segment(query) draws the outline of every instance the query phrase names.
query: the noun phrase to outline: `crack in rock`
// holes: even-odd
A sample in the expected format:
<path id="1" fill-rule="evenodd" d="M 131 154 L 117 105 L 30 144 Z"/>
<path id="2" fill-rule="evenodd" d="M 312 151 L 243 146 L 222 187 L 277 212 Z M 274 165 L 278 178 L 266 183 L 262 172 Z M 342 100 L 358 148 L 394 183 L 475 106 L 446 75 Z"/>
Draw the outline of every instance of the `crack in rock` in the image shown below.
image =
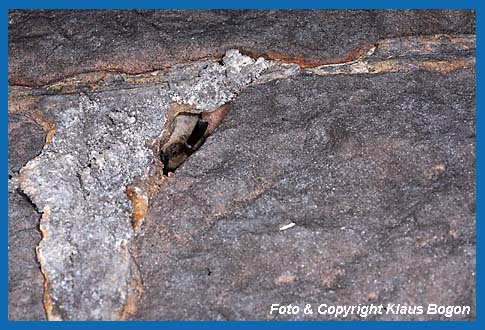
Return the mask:
<path id="1" fill-rule="evenodd" d="M 132 264 L 129 248 L 135 232 L 131 224 L 131 218 L 135 212 L 146 212 L 147 205 L 133 205 L 139 195 L 148 204 L 147 184 L 162 171 L 155 146 L 163 133 L 167 118 L 167 109 L 175 102 L 191 104 L 197 108 L 196 112 L 215 110 L 233 98 L 246 86 L 259 76 L 266 67 L 264 59 L 254 60 L 231 49 L 224 58 L 222 64 L 204 61 L 182 68 L 174 68 L 170 73 L 169 85 L 154 86 L 141 91 L 131 90 L 97 92 L 90 95 L 50 96 L 55 115 L 56 133 L 50 142 L 45 145 L 41 154 L 27 163 L 20 171 L 19 180 L 21 188 L 43 214 L 40 223 L 43 238 L 37 249 L 37 254 L 45 279 L 45 291 L 44 302 L 48 318 L 52 320 L 96 319 L 107 320 L 126 317 L 127 311 L 136 310 L 135 292 L 140 290 L 132 285 L 140 282 Z"/>
<path id="2" fill-rule="evenodd" d="M 9 97 L 47 96 L 65 94 L 75 94 L 88 91 L 95 92 L 144 88 L 159 85 L 169 84 L 171 95 L 174 101 L 185 104 L 195 105 L 197 108 L 211 110 L 214 106 L 224 104 L 233 99 L 244 86 L 250 83 L 261 84 L 277 79 L 283 79 L 302 72 L 320 75 L 353 74 L 372 74 L 394 72 L 409 72 L 419 70 L 436 71 L 444 74 L 458 69 L 473 67 L 475 63 L 476 34 L 458 35 L 437 34 L 381 39 L 374 44 L 359 48 L 358 52 L 335 63 L 322 64 L 318 61 L 305 64 L 306 59 L 289 59 L 282 56 L 255 60 L 247 56 L 241 57 L 237 50 L 229 50 L 224 58 L 219 62 L 213 59 L 204 59 L 187 64 L 180 64 L 168 70 L 158 70 L 137 74 L 122 72 L 94 71 L 76 75 L 39 87 L 27 87 L 19 85 L 9 85 Z"/>
<path id="3" fill-rule="evenodd" d="M 354 74 L 373 74 L 397 72 L 405 73 L 420 70 L 439 72 L 445 74 L 459 69 L 470 68 L 475 66 L 476 35 L 458 35 L 454 36 L 444 35 L 433 35 L 431 36 L 415 36 L 396 38 L 392 38 L 380 40 L 377 44 L 360 57 L 352 61 L 344 63 L 324 65 L 306 69 L 309 73 L 319 75 Z"/>
<path id="4" fill-rule="evenodd" d="M 164 175 L 168 175 L 169 171 L 174 171 L 189 156 L 198 149 L 203 142 L 205 133 L 209 124 L 201 119 L 201 115 L 181 113 L 174 119 L 174 129 L 168 140 L 161 148 L 161 159 L 163 163 Z"/>
<path id="5" fill-rule="evenodd" d="M 228 110 L 227 106 L 246 86 L 285 78 L 303 72 L 320 75 L 333 74 L 404 72 L 423 69 L 444 72 L 474 65 L 474 35 L 446 39 L 443 35 L 423 38 L 403 38 L 397 44 L 395 39 L 383 41 L 357 60 L 337 65 L 328 65 L 304 70 L 299 65 L 242 56 L 237 50 L 228 50 L 221 62 L 202 60 L 168 70 L 166 81 L 139 88 L 94 91 L 89 94 L 79 94 L 44 96 L 42 105 L 53 114 L 56 133 L 45 146 L 41 154 L 27 163 L 20 171 L 19 180 L 21 189 L 43 214 L 40 223 L 43 238 L 36 253 L 46 280 L 44 303 L 49 319 L 111 319 L 124 318 L 135 311 L 141 283 L 130 256 L 130 244 L 149 207 L 151 197 L 165 180 L 160 155 L 161 142 L 180 113 L 171 113 L 174 104 L 202 118 L 219 110 L 221 114 L 208 119 L 208 131 L 212 132 Z M 446 42 L 447 55 L 440 59 L 441 49 L 433 45 Z M 425 56 L 413 62 L 406 57 L 410 51 Z"/>

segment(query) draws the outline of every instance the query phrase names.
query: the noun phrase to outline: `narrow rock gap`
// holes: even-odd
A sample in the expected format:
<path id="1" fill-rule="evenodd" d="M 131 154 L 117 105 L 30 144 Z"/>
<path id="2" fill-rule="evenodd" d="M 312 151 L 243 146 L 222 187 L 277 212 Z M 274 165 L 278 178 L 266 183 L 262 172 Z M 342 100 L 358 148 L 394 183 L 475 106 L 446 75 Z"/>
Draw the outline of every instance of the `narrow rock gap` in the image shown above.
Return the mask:
<path id="1" fill-rule="evenodd" d="M 185 110 L 178 109 L 168 120 L 167 133 L 161 140 L 155 139 L 156 144 L 150 144 L 155 156 L 149 155 L 163 165 L 156 168 L 165 176 L 176 171 L 184 162 L 202 146 L 204 142 L 220 125 L 229 111 L 229 102 L 222 106 L 208 110 L 198 110 L 193 106 L 186 107 Z M 140 187 L 127 188 L 127 193 L 132 203 L 132 215 L 139 214 L 139 218 L 143 218 L 147 211 L 149 198 L 158 187 L 158 182 L 154 179 L 153 188 L 150 188 L 148 183 L 140 184 Z M 200 109 L 210 109 L 216 105 L 235 98 L 243 87 L 249 84 L 244 80 L 231 89 L 223 90 L 226 92 L 235 94 L 219 102 L 210 102 L 205 100 Z M 177 98 L 173 97 L 169 100 L 176 102 L 193 104 L 189 97 L 184 94 L 185 90 L 190 89 L 199 90 L 193 87 L 206 87 L 193 84 L 187 87 L 180 83 L 180 87 L 175 85 L 180 95 L 176 94 Z M 330 67 L 317 69 L 314 74 L 337 74 L 344 71 L 332 71 Z M 32 204 L 36 211 L 40 214 L 36 206 L 24 192 L 18 192 Z M 49 297 L 47 286 L 47 273 L 41 268 L 46 280 L 46 302 Z M 75 173 L 81 187 L 82 183 L 79 173 Z M 46 309 L 53 308 L 52 303 L 45 303 Z M 83 91 L 87 99 L 94 102 L 90 95 Z M 122 307 L 130 305 L 136 306 L 136 302 L 128 302 Z M 118 125 L 110 116 L 111 126 Z M 141 221 L 134 216 L 135 221 L 136 227 Z M 212 271 L 207 267 L 207 276 L 211 276 Z M 350 68 L 348 72 L 362 72 L 358 70 Z M 281 79 L 280 77 L 268 76 L 272 79 Z M 61 315 L 63 311 L 55 311 L 55 314 Z M 222 61 L 217 63 L 221 66 L 226 64 Z M 91 169 L 91 162 L 85 166 Z M 195 80 L 201 79 L 200 73 Z M 289 72 L 284 77 L 295 73 Z M 108 145 L 106 151 L 112 148 Z M 60 316 L 62 318 L 69 318 L 67 316 Z M 176 104 L 186 106 L 187 104 Z M 88 130 L 84 127 L 83 131 Z M 382 72 L 386 72 L 383 68 Z"/>
<path id="2" fill-rule="evenodd" d="M 163 174 L 167 177 L 169 172 L 173 172 L 192 154 L 202 145 L 205 139 L 205 133 L 209 124 L 202 120 L 202 114 L 180 113 L 174 120 L 174 128 L 168 140 L 160 147 L 160 158 L 163 164 Z"/>
<path id="3" fill-rule="evenodd" d="M 29 204 L 39 216 L 43 213 L 38 209 L 37 205 L 33 202 L 29 196 L 19 188 L 17 188 L 16 191 L 21 197 L 29 203 Z"/>
<path id="4" fill-rule="evenodd" d="M 177 114 L 169 125 L 173 128 L 169 136 L 160 142 L 159 157 L 163 165 L 163 175 L 167 176 L 171 173 L 175 172 L 186 160 L 202 146 L 208 136 L 212 134 L 222 122 L 229 110 L 229 104 L 226 104 L 211 112 L 194 113 L 190 112 L 181 112 Z"/>
<path id="5" fill-rule="evenodd" d="M 37 249 L 41 241 L 42 241 L 43 233 L 41 225 L 41 220 L 44 212 L 39 210 L 39 209 L 29 196 L 29 195 L 22 191 L 20 187 L 15 188 L 15 192 L 30 205 L 36 214 L 35 226 L 26 230 L 30 230 L 34 229 L 41 237 L 37 242 L 33 251 L 34 259 L 36 266 L 44 280 L 44 286 L 42 290 L 43 300 L 42 304 L 43 310 L 45 316 L 45 320 L 49 318 L 49 314 L 48 310 L 46 306 L 46 294 L 48 294 L 45 284 L 47 280 L 47 277 L 39 260 L 37 252 Z M 10 180 L 11 175 L 9 175 Z"/>

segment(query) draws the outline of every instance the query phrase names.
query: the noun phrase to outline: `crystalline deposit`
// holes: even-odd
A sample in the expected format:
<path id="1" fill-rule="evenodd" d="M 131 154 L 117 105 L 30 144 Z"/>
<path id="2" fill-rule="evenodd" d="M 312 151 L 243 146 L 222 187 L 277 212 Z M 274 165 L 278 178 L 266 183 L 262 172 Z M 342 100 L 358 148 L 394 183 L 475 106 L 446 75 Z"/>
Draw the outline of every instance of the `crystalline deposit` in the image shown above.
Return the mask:
<path id="1" fill-rule="evenodd" d="M 160 136 L 166 119 L 165 112 L 172 102 L 192 104 L 201 110 L 211 110 L 229 101 L 246 86 L 259 76 L 266 66 L 264 59 L 254 60 L 235 51 L 228 51 L 221 66 L 218 62 L 201 61 L 185 67 L 173 69 L 169 74 L 168 88 L 164 85 L 123 90 L 95 92 L 90 95 L 63 95 L 46 97 L 43 104 L 55 117 L 56 133 L 51 142 L 46 144 L 41 154 L 27 163 L 19 173 L 20 187 L 43 214 L 40 225 L 44 237 L 37 248 L 37 256 L 46 280 L 44 302 L 49 319 L 116 319 L 124 317 L 125 310 L 132 309 L 133 297 L 140 288 L 136 287 L 138 275 L 129 251 L 129 246 L 134 234 L 130 218 L 132 212 L 126 190 L 134 182 L 146 180 L 149 175 L 151 163 L 157 156 L 149 144 Z"/>
<path id="2" fill-rule="evenodd" d="M 206 61 L 196 62 L 194 65 L 185 67 L 183 70 L 173 70 L 170 79 L 171 96 L 175 102 L 195 105 L 198 109 L 211 110 L 230 101 L 246 86 L 259 76 L 267 66 L 267 62 L 262 58 L 255 60 L 247 56 L 243 56 L 236 50 L 228 50 L 223 60 L 223 66 L 217 63 Z"/>
<path id="3" fill-rule="evenodd" d="M 38 248 L 38 257 L 48 284 L 45 300 L 46 309 L 51 319 L 115 319 L 126 301 L 127 290 L 131 283 L 134 269 L 131 265 L 128 244 L 133 235 L 130 223 L 130 205 L 125 192 L 126 186 L 136 179 L 146 175 L 153 156 L 152 151 L 144 145 L 148 139 L 157 137 L 164 122 L 162 96 L 145 92 L 145 103 L 118 108 L 110 97 L 102 93 L 91 100 L 83 94 L 79 98 L 79 106 L 65 109 L 59 112 L 56 134 L 51 142 L 45 146 L 41 155 L 28 163 L 20 172 L 21 189 L 25 192 L 43 213 L 40 226 L 44 236 Z"/>

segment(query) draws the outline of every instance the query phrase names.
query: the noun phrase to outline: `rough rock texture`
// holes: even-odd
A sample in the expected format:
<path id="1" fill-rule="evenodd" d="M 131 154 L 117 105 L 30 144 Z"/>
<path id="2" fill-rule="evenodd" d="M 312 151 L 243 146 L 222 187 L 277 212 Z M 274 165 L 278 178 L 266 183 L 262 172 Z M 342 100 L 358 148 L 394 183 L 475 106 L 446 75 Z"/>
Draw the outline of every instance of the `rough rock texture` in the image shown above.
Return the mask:
<path id="1" fill-rule="evenodd" d="M 325 303 L 346 305 L 376 303 L 475 305 L 475 96 L 472 71 L 464 70 L 445 76 L 436 73 L 386 74 L 371 77 L 363 75 L 344 75 L 320 77 L 302 75 L 247 89 L 234 103 L 230 113 L 218 131 L 170 179 L 168 187 L 160 190 L 144 229 L 144 235 L 137 240 L 137 260 L 143 277 L 145 292 L 136 319 L 273 319 L 268 310 L 272 303 L 290 304 Z M 389 315 L 384 319 L 433 318 Z M 279 227 L 294 221 L 296 227 L 280 232 Z M 309 318 L 300 314 L 284 318 Z"/>
<path id="2" fill-rule="evenodd" d="M 18 114 L 11 114 L 8 119 L 8 145 L 9 147 L 8 152 L 9 156 L 8 161 L 8 165 L 9 173 L 14 172 L 18 172 L 23 165 L 40 153 L 45 141 L 45 132 L 40 126 L 24 115 Z"/>
<path id="3" fill-rule="evenodd" d="M 39 154 L 44 143 L 45 133 L 41 128 L 24 115 L 9 115 L 9 149 L 8 168 L 9 174 L 8 209 L 8 266 L 9 298 L 8 318 L 21 320 L 44 319 L 44 310 L 42 300 L 43 277 L 36 262 L 35 249 L 41 238 L 38 226 L 40 215 L 35 208 L 29 201 L 17 188 L 17 181 L 10 177 L 21 168 L 29 160 Z"/>
<path id="4" fill-rule="evenodd" d="M 278 316 L 269 314 L 271 304 L 335 304 L 470 305 L 470 315 L 453 315 L 452 319 L 474 319 L 475 311 L 475 13 L 469 11 L 11 11 L 9 18 L 9 319 L 44 319 L 63 319 L 326 319 L 332 316 L 312 315 Z M 179 112 L 201 113 L 212 133 L 231 105 L 230 113 L 207 141 L 168 177 L 162 177 L 158 149 L 173 129 Z M 394 315 L 392 310 L 376 319 L 445 319 L 443 315 Z M 242 57 L 236 49 L 253 56 Z"/>
<path id="5" fill-rule="evenodd" d="M 42 107 L 52 114 L 56 129 L 54 137 L 43 149 L 41 154 L 27 163 L 20 171 L 19 179 L 21 191 L 26 194 L 42 213 L 40 225 L 43 237 L 38 249 L 38 257 L 47 285 L 45 301 L 47 314 L 50 319 L 120 319 L 130 303 L 130 295 L 136 295 L 139 289 L 131 283 L 139 283 L 136 267 L 130 259 L 129 245 L 134 233 L 130 221 L 131 213 L 140 211 L 140 202 L 147 204 L 150 191 L 142 184 L 152 176 L 162 176 L 156 167 L 158 155 L 156 142 L 163 132 L 167 110 L 173 101 L 182 101 L 208 109 L 215 108 L 233 98 L 240 89 L 251 82 L 265 67 L 263 59 L 256 61 L 235 51 L 228 51 L 222 64 L 202 62 L 198 72 L 191 66 L 181 72 L 190 71 L 198 77 L 196 81 L 174 71 L 170 73 L 171 84 L 127 90 L 95 92 L 89 98 L 86 94 L 51 96 L 44 98 Z M 140 223 L 144 216 L 139 214 Z"/>
<path id="6" fill-rule="evenodd" d="M 8 274 L 9 292 L 8 299 L 9 303 L 8 310 L 8 318 L 20 320 L 36 320 L 45 318 L 45 313 L 42 300 L 43 292 L 43 284 L 44 280 L 35 259 L 35 249 L 41 239 L 41 235 L 38 229 L 40 215 L 26 198 L 14 189 L 9 189 L 8 196 L 8 210 L 9 214 L 8 221 Z"/>
<path id="7" fill-rule="evenodd" d="M 45 146 L 40 156 L 32 160 L 21 169 L 19 178 L 21 189 L 43 213 L 40 227 L 45 235 L 38 248 L 38 257 L 45 275 L 48 280 L 49 305 L 46 310 L 53 319 L 115 319 L 126 302 L 126 291 L 130 291 L 131 280 L 134 276 L 127 245 L 132 235 L 130 220 L 130 204 L 125 192 L 127 185 L 149 172 L 149 165 L 154 156 L 145 145 L 149 138 L 157 138 L 164 122 L 162 96 L 159 89 L 147 89 L 142 91 L 106 92 L 89 99 L 86 95 L 51 97 L 43 104 L 59 115 L 56 119 L 56 134 L 51 142 Z M 143 103 L 132 103 L 131 98 L 137 92 Z"/>
<path id="8" fill-rule="evenodd" d="M 176 64 L 208 57 L 221 57 L 228 48 L 240 49 L 255 56 L 286 59 L 302 63 L 313 64 L 345 61 L 361 53 L 359 49 L 370 45 L 383 38 L 415 35 L 450 34 L 475 34 L 475 13 L 471 11 L 441 11 L 419 10 L 412 11 L 286 10 L 263 11 L 259 10 L 225 11 L 208 10 L 190 11 L 85 11 L 11 11 L 9 17 L 9 83 L 14 84 L 42 85 L 50 81 L 70 75 L 97 70 L 123 71 L 133 73 L 155 70 Z"/>
<path id="9" fill-rule="evenodd" d="M 210 110 L 214 109 L 232 100 L 241 90 L 258 77 L 267 66 L 266 61 L 262 58 L 257 59 L 256 61 L 249 57 L 241 55 L 238 50 L 231 49 L 227 51 L 221 62 L 217 63 L 206 61 L 195 62 L 194 65 L 185 67 L 180 70 L 174 69 L 169 74 L 169 87 L 172 100 L 177 103 L 194 105 L 197 109 Z"/>

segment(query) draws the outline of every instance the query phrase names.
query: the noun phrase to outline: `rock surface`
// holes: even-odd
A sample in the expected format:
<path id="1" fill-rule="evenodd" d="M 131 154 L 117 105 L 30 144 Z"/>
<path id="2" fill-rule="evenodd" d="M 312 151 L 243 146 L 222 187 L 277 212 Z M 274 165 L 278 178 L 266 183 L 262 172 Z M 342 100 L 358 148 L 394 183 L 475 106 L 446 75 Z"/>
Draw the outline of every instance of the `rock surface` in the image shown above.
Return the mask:
<path id="1" fill-rule="evenodd" d="M 228 51 L 221 64 L 204 61 L 180 70 L 175 69 L 170 72 L 169 84 L 149 87 L 97 92 L 91 94 L 48 96 L 44 97 L 42 105 L 45 111 L 50 113 L 57 129 L 51 141 L 44 146 L 42 153 L 23 166 L 19 173 L 19 188 L 42 213 L 40 227 L 43 237 L 37 248 L 37 257 L 46 280 L 45 306 L 48 318 L 58 320 L 121 319 L 140 291 L 138 271 L 130 256 L 129 249 L 134 233 L 131 222 L 132 215 L 137 228 L 143 221 L 150 195 L 150 185 L 155 185 L 162 175 L 158 163 L 158 140 L 163 134 L 171 104 L 177 101 L 209 110 L 224 104 L 259 75 L 266 66 L 263 58 L 256 61 L 235 51 Z"/>
<path id="2" fill-rule="evenodd" d="M 135 318 L 150 319 L 308 319 L 303 315 L 283 317 L 269 316 L 271 303 L 306 305 L 324 303 L 336 305 L 400 303 L 410 305 L 475 305 L 475 96 L 472 71 L 462 70 L 445 77 L 438 73 L 386 74 L 370 77 L 363 75 L 342 75 L 319 77 L 302 75 L 253 87 L 243 92 L 234 103 L 228 116 L 217 132 L 169 179 L 169 185 L 159 191 L 141 237 L 137 241 L 136 259 L 143 277 L 145 293 Z M 440 317 L 387 315 L 379 317 L 385 319 L 427 319 Z M 284 231 L 278 229 L 291 222 L 297 225 Z"/>
<path id="3" fill-rule="evenodd" d="M 324 315 L 277 316 L 269 313 L 271 304 L 336 304 L 470 305 L 470 315 L 452 315 L 452 319 L 475 319 L 475 12 L 467 11 L 244 11 L 10 11 L 9 25 L 9 319 L 45 319 L 81 319 L 333 319 Z M 173 128 L 178 112 L 203 113 L 212 132 L 224 117 L 230 103 L 230 112 L 211 137 L 169 177 L 161 176 L 158 147 Z M 390 312 L 369 319 L 448 319 L 442 315 L 400 315 Z M 236 49 L 254 57 L 240 56 Z M 130 211 L 136 225 L 130 226 Z"/>
<path id="4" fill-rule="evenodd" d="M 45 140 L 45 133 L 41 128 L 26 116 L 17 114 L 9 114 L 9 153 L 8 164 L 9 178 L 8 201 L 8 273 L 9 295 L 8 318 L 22 320 L 43 319 L 45 312 L 43 307 L 42 298 L 43 277 L 36 262 L 35 249 L 41 239 L 41 235 L 38 227 L 40 215 L 28 198 L 19 191 L 17 182 L 13 177 L 26 162 L 40 153 Z"/>
<path id="5" fill-rule="evenodd" d="M 8 273 L 9 293 L 8 318 L 12 320 L 37 320 L 46 318 L 43 303 L 43 285 L 44 279 L 36 262 L 35 249 L 41 239 L 41 234 L 38 228 L 40 215 L 26 197 L 21 194 L 15 189 L 9 190 L 8 195 L 8 210 L 9 214 L 8 221 Z"/>
<path id="6" fill-rule="evenodd" d="M 228 48 L 239 49 L 256 57 L 280 58 L 302 63 L 312 64 L 347 61 L 361 53 L 360 49 L 387 37 L 442 34 L 475 34 L 475 13 L 471 11 L 436 11 L 422 10 L 408 11 L 384 10 L 380 11 L 284 10 L 263 11 L 259 10 L 225 11 L 217 10 L 183 11 L 61 11 L 12 11 L 9 16 L 9 83 L 23 85 L 39 85 L 74 74 L 102 70 L 135 73 L 151 71 L 176 64 L 208 57 L 221 58 Z"/>
<path id="7" fill-rule="evenodd" d="M 31 159 L 40 154 L 45 141 L 45 133 L 43 129 L 33 121 L 24 115 L 18 114 L 9 115 L 9 121 L 8 125 L 9 129 L 8 134 L 9 141 L 8 142 L 9 147 L 8 152 L 9 156 L 8 161 L 8 165 L 9 173 L 17 172 Z"/>

